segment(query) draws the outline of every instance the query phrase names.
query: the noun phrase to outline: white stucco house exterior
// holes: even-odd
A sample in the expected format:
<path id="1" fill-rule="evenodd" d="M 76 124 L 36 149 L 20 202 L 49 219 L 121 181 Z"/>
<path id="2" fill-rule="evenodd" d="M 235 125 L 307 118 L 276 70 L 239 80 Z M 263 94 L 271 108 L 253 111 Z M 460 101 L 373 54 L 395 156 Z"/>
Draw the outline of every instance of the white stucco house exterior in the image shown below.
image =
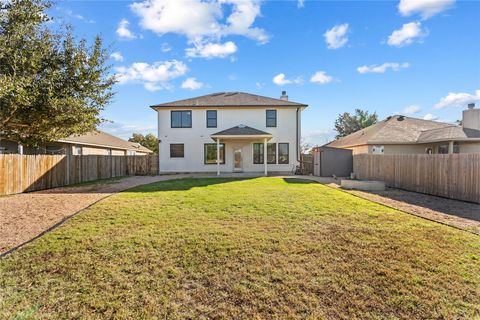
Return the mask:
<path id="1" fill-rule="evenodd" d="M 300 155 L 301 113 L 308 105 L 289 101 L 285 91 L 279 99 L 240 92 L 220 92 L 188 99 L 159 104 L 151 106 L 158 114 L 159 168 L 160 173 L 213 172 L 218 173 L 247 172 L 278 173 L 288 174 L 294 171 Z"/>

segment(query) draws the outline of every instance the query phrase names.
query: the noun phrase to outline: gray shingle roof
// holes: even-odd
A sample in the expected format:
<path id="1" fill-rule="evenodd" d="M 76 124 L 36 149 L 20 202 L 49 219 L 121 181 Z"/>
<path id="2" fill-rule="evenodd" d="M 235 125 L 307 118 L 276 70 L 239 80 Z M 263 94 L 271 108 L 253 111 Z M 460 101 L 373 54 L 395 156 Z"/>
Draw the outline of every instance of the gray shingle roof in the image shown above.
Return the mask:
<path id="1" fill-rule="evenodd" d="M 454 140 L 459 141 L 466 141 L 472 139 L 480 139 L 480 130 L 476 130 L 472 129 L 464 128 L 460 126 L 451 126 L 447 127 L 438 129 L 429 130 L 421 133 L 418 140 L 419 143 L 423 143 L 439 141 L 450 141 Z"/>
<path id="2" fill-rule="evenodd" d="M 128 150 L 132 150 L 141 152 L 152 153 L 152 151 L 144 147 L 139 144 L 134 142 L 130 142 L 117 137 L 102 131 L 97 130 L 83 135 L 77 136 L 71 136 L 64 139 L 58 140 L 61 142 L 65 142 L 74 144 L 76 143 L 84 145 L 98 146 L 102 146 L 109 147 L 115 149 Z"/>
<path id="3" fill-rule="evenodd" d="M 266 106 L 264 107 L 273 106 L 282 106 L 303 107 L 307 107 L 307 105 L 291 101 L 282 100 L 243 92 L 220 92 L 207 95 L 181 100 L 165 103 L 150 106 L 153 108 L 170 107 L 239 107 Z"/>
<path id="4" fill-rule="evenodd" d="M 388 118 L 385 120 L 364 129 L 332 142 L 327 146 L 341 148 L 368 144 L 399 144 L 418 143 L 418 140 L 425 131 L 440 129 L 452 127 L 452 124 L 438 122 L 396 115 Z"/>
<path id="5" fill-rule="evenodd" d="M 244 136 L 260 135 L 264 136 L 266 135 L 271 136 L 271 134 L 260 130 L 243 125 L 239 125 L 234 127 L 212 134 L 212 136 L 225 136 L 232 135 L 239 136 L 246 135 Z"/>

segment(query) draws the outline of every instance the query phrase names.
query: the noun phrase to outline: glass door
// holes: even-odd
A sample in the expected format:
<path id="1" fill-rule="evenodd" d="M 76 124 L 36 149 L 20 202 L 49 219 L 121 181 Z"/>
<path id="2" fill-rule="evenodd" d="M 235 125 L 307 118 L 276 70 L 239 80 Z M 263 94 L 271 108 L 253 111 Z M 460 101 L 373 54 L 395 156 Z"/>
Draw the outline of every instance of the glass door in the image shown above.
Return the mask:
<path id="1" fill-rule="evenodd" d="M 238 149 L 234 150 L 234 171 L 238 172 L 241 171 L 242 171 L 242 151 L 241 149 Z"/>

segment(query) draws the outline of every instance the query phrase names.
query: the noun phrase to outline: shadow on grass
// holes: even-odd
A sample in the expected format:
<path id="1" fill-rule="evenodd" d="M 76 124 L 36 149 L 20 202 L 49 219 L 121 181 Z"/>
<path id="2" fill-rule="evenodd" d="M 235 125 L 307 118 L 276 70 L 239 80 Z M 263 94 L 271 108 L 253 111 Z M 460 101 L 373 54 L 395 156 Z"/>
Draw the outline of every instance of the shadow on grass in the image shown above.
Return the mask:
<path id="1" fill-rule="evenodd" d="M 148 192 L 169 191 L 180 191 L 189 190 L 193 188 L 204 187 L 215 185 L 254 179 L 256 178 L 227 178 L 208 177 L 204 178 L 181 178 L 156 182 L 132 188 L 124 191 L 127 192 L 137 192 L 144 193 Z"/>
<path id="2" fill-rule="evenodd" d="M 318 182 L 311 180 L 304 179 L 298 178 L 283 178 L 284 181 L 290 184 L 318 184 Z"/>

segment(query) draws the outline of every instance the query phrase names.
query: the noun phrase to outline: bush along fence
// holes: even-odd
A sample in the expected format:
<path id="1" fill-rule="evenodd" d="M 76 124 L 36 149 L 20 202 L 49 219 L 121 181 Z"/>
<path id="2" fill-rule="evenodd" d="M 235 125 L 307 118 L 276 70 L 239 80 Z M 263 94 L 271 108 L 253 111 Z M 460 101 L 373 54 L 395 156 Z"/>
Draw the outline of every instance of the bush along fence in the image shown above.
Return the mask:
<path id="1" fill-rule="evenodd" d="M 465 201 L 480 203 L 480 154 L 460 154 L 438 155 L 377 155 L 364 154 L 360 155 L 355 155 L 353 161 L 353 169 L 356 177 L 362 180 L 384 180 L 387 186 L 433 195 Z"/>
<path id="2" fill-rule="evenodd" d="M 0 195 L 5 195 L 59 187 L 84 182 L 123 176 L 134 175 L 154 175 L 158 174 L 158 159 L 156 155 L 136 156 L 81 155 L 83 156 L 63 155 L 0 155 Z"/>

